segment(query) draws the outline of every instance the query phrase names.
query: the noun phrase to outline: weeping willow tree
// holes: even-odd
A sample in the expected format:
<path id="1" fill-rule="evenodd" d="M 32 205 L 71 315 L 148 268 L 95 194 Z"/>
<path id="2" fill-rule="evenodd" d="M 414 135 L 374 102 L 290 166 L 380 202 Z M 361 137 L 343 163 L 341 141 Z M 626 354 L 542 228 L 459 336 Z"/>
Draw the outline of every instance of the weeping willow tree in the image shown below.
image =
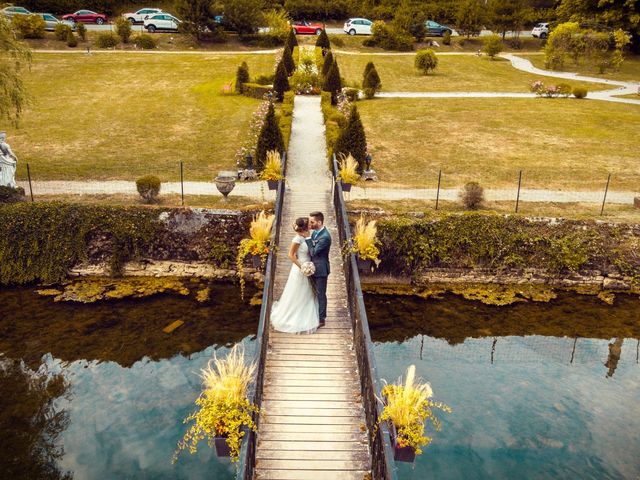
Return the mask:
<path id="1" fill-rule="evenodd" d="M 26 89 L 22 78 L 23 72 L 31 66 L 31 52 L 29 48 L 18 40 L 9 20 L 0 16 L 0 120 L 7 120 L 16 126 L 27 102 Z"/>

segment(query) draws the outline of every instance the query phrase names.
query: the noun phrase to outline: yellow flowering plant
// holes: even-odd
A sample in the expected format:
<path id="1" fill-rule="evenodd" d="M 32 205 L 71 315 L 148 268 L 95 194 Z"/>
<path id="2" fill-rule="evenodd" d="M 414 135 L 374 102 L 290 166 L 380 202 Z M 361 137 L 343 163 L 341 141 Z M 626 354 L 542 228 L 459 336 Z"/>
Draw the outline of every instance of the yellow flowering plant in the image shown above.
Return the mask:
<path id="1" fill-rule="evenodd" d="M 373 260 L 378 266 L 380 262 L 379 257 L 380 252 L 378 247 L 379 241 L 377 238 L 377 229 L 375 220 L 370 221 L 367 223 L 362 215 L 356 223 L 355 229 L 352 241 L 352 252 L 356 253 L 361 260 Z"/>
<path id="2" fill-rule="evenodd" d="M 433 393 L 430 385 L 415 378 L 415 364 L 408 367 L 405 383 L 401 376 L 395 384 L 386 384 L 381 391 L 384 408 L 379 421 L 388 421 L 393 424 L 397 432 L 396 443 L 398 447 L 412 447 L 417 455 L 422 453 L 421 447 L 426 446 L 432 442 L 432 438 L 425 435 L 425 423 L 430 422 L 437 432 L 441 430 L 441 423 L 433 413 L 433 409 L 439 409 L 448 413 L 452 411 L 450 407 L 442 403 L 431 400 Z"/>
<path id="3" fill-rule="evenodd" d="M 346 155 L 340 152 L 339 157 L 338 177 L 343 183 L 352 184 L 356 184 L 360 177 L 357 171 L 358 166 L 357 162 L 351 154 Z"/>
<path id="4" fill-rule="evenodd" d="M 282 174 L 282 164 L 281 160 L 280 153 L 275 150 L 269 150 L 266 155 L 266 159 L 264 167 L 260 175 L 260 179 L 268 181 L 277 181 L 283 179 L 284 177 Z"/>
<path id="5" fill-rule="evenodd" d="M 237 272 L 239 279 L 241 290 L 241 297 L 244 298 L 245 279 L 244 278 L 244 260 L 249 255 L 259 256 L 261 259 L 261 267 L 264 268 L 269 251 L 269 247 L 268 243 L 270 239 L 272 227 L 275 219 L 275 215 L 268 215 L 263 210 L 255 216 L 251 223 L 250 230 L 250 238 L 241 239 L 238 249 L 236 260 Z"/>
<path id="6" fill-rule="evenodd" d="M 200 408 L 185 418 L 184 423 L 194 422 L 179 442 L 172 461 L 175 463 L 181 451 L 187 449 L 193 454 L 197 452 L 198 443 L 205 438 L 212 447 L 215 437 L 225 437 L 230 450 L 230 457 L 233 462 L 238 460 L 242 440 L 245 434 L 244 427 L 257 431 L 253 417 L 259 410 L 256 406 L 250 403 L 247 397 L 247 388 L 255 372 L 256 367 L 255 363 L 245 364 L 244 349 L 239 345 L 235 345 L 225 359 L 219 359 L 215 356 L 200 373 L 203 380 L 203 391 L 194 403 Z"/>

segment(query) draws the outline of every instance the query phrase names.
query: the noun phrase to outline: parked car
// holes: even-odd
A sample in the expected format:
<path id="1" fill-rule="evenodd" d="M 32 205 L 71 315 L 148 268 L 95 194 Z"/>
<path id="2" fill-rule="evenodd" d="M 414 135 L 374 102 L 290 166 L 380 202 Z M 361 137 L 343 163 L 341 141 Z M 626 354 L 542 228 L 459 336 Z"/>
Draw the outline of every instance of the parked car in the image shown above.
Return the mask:
<path id="1" fill-rule="evenodd" d="M 450 36 L 453 32 L 452 28 L 438 23 L 434 21 L 428 20 L 425 22 L 426 34 L 428 36 L 444 36 L 448 32 Z"/>
<path id="2" fill-rule="evenodd" d="M 162 13 L 160 14 L 155 14 L 144 20 L 144 28 L 151 33 L 152 33 L 158 30 L 165 31 L 177 31 L 181 22 L 182 21 L 170 14 L 166 13 Z"/>
<path id="3" fill-rule="evenodd" d="M 307 22 L 308 21 L 294 21 L 291 25 L 296 35 L 303 34 L 311 34 L 320 35 L 324 27 L 320 24 Z"/>
<path id="4" fill-rule="evenodd" d="M 68 26 L 74 31 L 76 27 L 75 23 L 67 21 L 62 21 L 53 15 L 49 13 L 36 13 L 35 15 L 42 17 L 45 23 L 45 30 L 50 31 L 54 31 L 56 26 L 59 24 L 64 24 Z"/>
<path id="5" fill-rule="evenodd" d="M 107 22 L 107 15 L 98 13 L 88 10 L 80 10 L 71 14 L 67 14 L 62 16 L 62 20 L 66 20 L 72 22 L 91 23 L 95 23 L 101 25 Z"/>
<path id="6" fill-rule="evenodd" d="M 533 37 L 542 39 L 546 39 L 548 37 L 549 33 L 549 23 L 539 23 L 534 26 L 534 27 L 531 33 Z"/>
<path id="7" fill-rule="evenodd" d="M 10 18 L 14 16 L 19 14 L 24 15 L 28 15 L 32 13 L 24 7 L 14 6 L 8 6 L 0 10 L 0 11 L 3 15 Z"/>
<path id="8" fill-rule="evenodd" d="M 122 16 L 128 20 L 133 24 L 138 23 L 143 23 L 148 17 L 156 14 L 163 13 L 162 9 L 156 8 L 144 8 L 132 13 L 124 13 Z"/>
<path id="9" fill-rule="evenodd" d="M 359 34 L 366 35 L 371 35 L 372 33 L 371 29 L 373 22 L 367 19 L 361 18 L 354 18 L 347 20 L 342 30 L 350 35 L 355 35 Z"/>

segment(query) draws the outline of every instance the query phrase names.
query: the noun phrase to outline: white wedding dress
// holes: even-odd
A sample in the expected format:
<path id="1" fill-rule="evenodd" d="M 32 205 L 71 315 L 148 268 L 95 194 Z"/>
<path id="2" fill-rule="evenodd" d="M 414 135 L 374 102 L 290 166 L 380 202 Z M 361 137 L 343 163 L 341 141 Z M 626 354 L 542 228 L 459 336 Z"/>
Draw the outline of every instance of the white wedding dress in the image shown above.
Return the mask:
<path id="1" fill-rule="evenodd" d="M 319 324 L 319 314 L 318 303 L 311 280 L 303 274 L 298 266 L 293 264 L 283 292 L 279 300 L 273 304 L 271 315 L 271 324 L 275 330 L 288 333 L 314 333 Z M 297 252 L 297 257 L 301 264 L 311 261 L 307 244 L 303 236 L 298 235 L 291 241 L 300 245 Z"/>

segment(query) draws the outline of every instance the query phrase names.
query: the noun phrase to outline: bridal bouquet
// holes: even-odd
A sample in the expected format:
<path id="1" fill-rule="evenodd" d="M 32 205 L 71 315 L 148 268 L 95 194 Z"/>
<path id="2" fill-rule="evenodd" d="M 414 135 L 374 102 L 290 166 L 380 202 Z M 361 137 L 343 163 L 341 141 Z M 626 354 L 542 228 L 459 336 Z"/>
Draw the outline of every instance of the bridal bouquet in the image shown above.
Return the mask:
<path id="1" fill-rule="evenodd" d="M 311 262 L 306 262 L 301 265 L 301 270 L 304 276 L 308 277 L 312 276 L 315 272 L 315 265 Z"/>

